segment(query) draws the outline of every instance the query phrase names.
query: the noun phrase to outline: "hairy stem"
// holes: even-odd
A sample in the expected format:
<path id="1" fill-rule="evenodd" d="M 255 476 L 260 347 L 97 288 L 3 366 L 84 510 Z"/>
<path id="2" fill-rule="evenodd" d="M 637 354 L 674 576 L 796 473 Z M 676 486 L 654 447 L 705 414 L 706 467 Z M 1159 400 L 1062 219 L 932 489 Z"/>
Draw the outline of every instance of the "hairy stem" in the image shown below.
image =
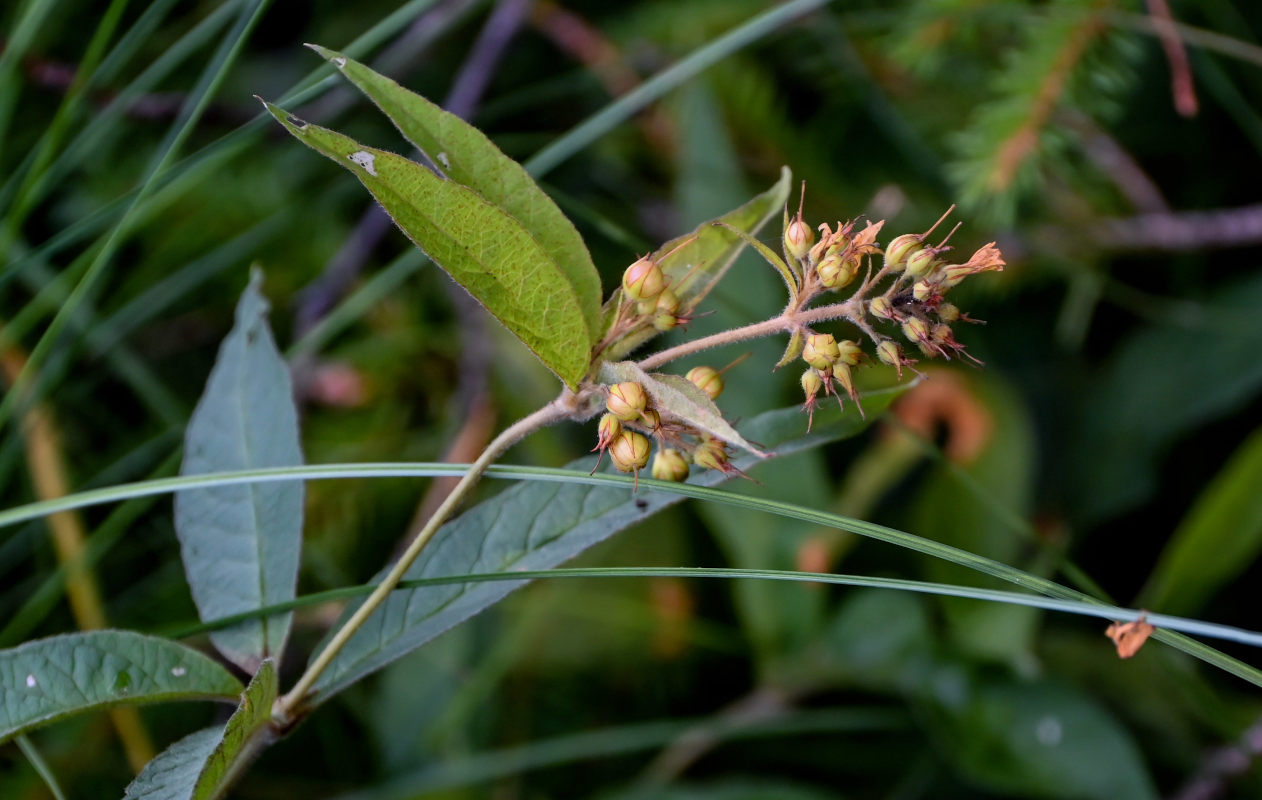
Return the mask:
<path id="1" fill-rule="evenodd" d="M 874 338 L 872 330 L 863 320 L 861 303 L 855 297 L 843 302 L 799 311 L 787 310 L 778 316 L 767 320 L 687 342 L 659 352 L 639 362 L 638 367 L 649 370 L 686 356 L 711 348 L 768 336 L 783 332 L 790 332 L 813 323 L 842 318 L 846 319 Z"/>
<path id="2" fill-rule="evenodd" d="M 278 701 L 277 713 L 291 721 L 295 711 L 303 705 L 316 682 L 371 614 L 375 612 L 397 585 L 439 528 L 449 517 L 459 503 L 465 498 L 489 465 L 525 436 L 548 425 L 571 416 L 572 410 L 559 398 L 516 422 L 497 436 L 487 447 L 434 513 L 387 575 L 315 659 L 291 690 Z"/>

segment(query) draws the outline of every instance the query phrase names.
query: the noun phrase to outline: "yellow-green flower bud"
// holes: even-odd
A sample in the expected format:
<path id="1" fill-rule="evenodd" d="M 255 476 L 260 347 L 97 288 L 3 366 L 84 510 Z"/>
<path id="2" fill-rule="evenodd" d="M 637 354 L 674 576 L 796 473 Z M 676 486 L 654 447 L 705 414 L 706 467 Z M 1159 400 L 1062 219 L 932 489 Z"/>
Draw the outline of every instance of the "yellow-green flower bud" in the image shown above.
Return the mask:
<path id="1" fill-rule="evenodd" d="M 834 337 L 830 334 L 812 334 L 806 338 L 802 355 L 803 359 L 814 368 L 821 370 L 829 369 L 840 357 L 840 349 Z"/>
<path id="2" fill-rule="evenodd" d="M 893 321 L 897 320 L 898 316 L 894 310 L 892 303 L 883 295 L 872 298 L 869 302 L 868 307 L 869 313 L 878 318 Z"/>
<path id="3" fill-rule="evenodd" d="M 632 472 L 644 467 L 648 463 L 650 451 L 650 444 L 648 439 L 640 433 L 629 430 L 623 430 L 613 441 L 609 448 L 610 457 L 615 467 L 621 472 Z"/>
<path id="4" fill-rule="evenodd" d="M 607 410 L 620 421 L 633 421 L 640 417 L 648 403 L 648 397 L 641 385 L 634 382 L 623 382 L 610 387 L 609 394 L 606 403 Z"/>
<path id="5" fill-rule="evenodd" d="M 961 313 L 957 306 L 950 303 L 942 302 L 937 305 L 936 312 L 940 320 L 945 323 L 951 323 L 960 319 Z"/>
<path id="6" fill-rule="evenodd" d="M 670 289 L 666 288 L 658 295 L 654 309 L 653 325 L 659 331 L 665 332 L 674 328 L 679 324 L 680 320 L 677 314 L 680 305 L 680 301 L 676 294 Z"/>
<path id="7" fill-rule="evenodd" d="M 906 274 L 915 278 L 921 278 L 930 274 L 933 270 L 938 254 L 932 249 L 922 249 L 909 256 L 906 261 L 905 268 Z"/>
<path id="8" fill-rule="evenodd" d="M 929 325 L 925 320 L 914 317 L 909 319 L 902 324 L 902 332 L 907 339 L 917 344 L 926 355 L 932 355 L 932 336 Z"/>
<path id="9" fill-rule="evenodd" d="M 653 327 L 660 332 L 665 332 L 673 329 L 679 324 L 679 320 L 674 314 L 658 312 L 653 319 Z"/>
<path id="10" fill-rule="evenodd" d="M 856 342 L 852 340 L 843 340 L 838 343 L 839 354 L 837 363 L 852 366 L 857 365 L 861 360 L 863 353 L 861 346 Z"/>
<path id="11" fill-rule="evenodd" d="M 682 453 L 674 449 L 662 448 L 653 459 L 652 476 L 656 479 L 675 482 L 683 482 L 689 475 L 689 465 Z"/>
<path id="12" fill-rule="evenodd" d="M 814 368 L 808 368 L 802 375 L 800 381 L 803 390 L 808 402 L 814 398 L 823 388 L 823 380 L 818 371 Z"/>
<path id="13" fill-rule="evenodd" d="M 715 439 L 707 439 L 699 444 L 693 455 L 693 461 L 699 466 L 709 469 L 727 471 L 728 456 L 723 442 Z"/>
<path id="14" fill-rule="evenodd" d="M 799 217 L 791 222 L 786 228 L 783 235 L 784 249 L 796 259 L 801 260 L 808 254 L 815 239 L 815 231 Z"/>
<path id="15" fill-rule="evenodd" d="M 926 302 L 931 300 L 936 297 L 941 297 L 941 287 L 939 283 L 933 280 L 925 279 L 916 282 L 913 287 L 913 297 L 920 302 Z"/>
<path id="16" fill-rule="evenodd" d="M 724 386 L 722 377 L 717 370 L 707 366 L 699 366 L 691 369 L 684 377 L 707 394 L 712 400 L 717 398 L 723 390 Z"/>
<path id="17" fill-rule="evenodd" d="M 843 268 L 843 263 L 839 254 L 833 254 L 825 257 L 815 268 L 820 281 L 825 287 L 832 289 L 840 287 Z"/>
<path id="18" fill-rule="evenodd" d="M 661 268 L 647 256 L 633 263 L 624 273 L 622 280 L 622 288 L 627 297 L 635 301 L 647 301 L 656 299 L 666 287 L 667 280 Z"/>
<path id="19" fill-rule="evenodd" d="M 891 272 L 901 271 L 906 265 L 908 258 L 922 248 L 923 236 L 916 234 L 905 234 L 897 237 L 885 248 L 884 260 L 887 267 Z"/>
<path id="20" fill-rule="evenodd" d="M 622 429 L 619 419 L 611 413 L 607 413 L 601 417 L 598 427 L 598 441 L 596 449 L 602 449 L 607 448 L 614 438 L 618 436 Z"/>
<path id="21" fill-rule="evenodd" d="M 901 380 L 901 366 L 915 363 L 905 356 L 902 349 L 895 341 L 886 339 L 877 346 L 877 354 L 878 358 L 881 362 L 891 366 L 895 366 Z"/>
<path id="22" fill-rule="evenodd" d="M 661 420 L 660 415 L 655 409 L 647 408 L 641 412 L 641 419 L 644 425 L 648 427 L 652 432 L 657 433 L 661 427 Z"/>

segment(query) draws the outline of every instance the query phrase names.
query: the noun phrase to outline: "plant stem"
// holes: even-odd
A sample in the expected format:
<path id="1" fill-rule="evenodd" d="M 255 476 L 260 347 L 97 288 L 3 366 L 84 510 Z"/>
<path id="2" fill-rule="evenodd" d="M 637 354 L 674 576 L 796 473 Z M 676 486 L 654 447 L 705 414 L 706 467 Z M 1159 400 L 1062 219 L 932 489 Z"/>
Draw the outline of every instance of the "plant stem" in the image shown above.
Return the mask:
<path id="1" fill-rule="evenodd" d="M 843 302 L 799 311 L 787 310 L 778 316 L 767 320 L 687 342 L 659 352 L 639 362 L 640 369 L 649 370 L 686 356 L 711 348 L 794 330 L 812 323 L 841 318 L 845 318 L 871 336 L 871 329 L 862 319 L 862 304 L 854 298 Z"/>
<path id="2" fill-rule="evenodd" d="M 387 575 L 315 659 L 291 690 L 278 701 L 278 714 L 288 722 L 293 722 L 294 713 L 306 700 L 317 680 L 332 663 L 352 637 L 397 586 L 423 549 L 461 501 L 465 498 L 489 465 L 525 436 L 550 424 L 569 417 L 573 412 L 562 399 L 557 399 L 516 422 L 497 436 L 486 448 L 434 513 Z"/>

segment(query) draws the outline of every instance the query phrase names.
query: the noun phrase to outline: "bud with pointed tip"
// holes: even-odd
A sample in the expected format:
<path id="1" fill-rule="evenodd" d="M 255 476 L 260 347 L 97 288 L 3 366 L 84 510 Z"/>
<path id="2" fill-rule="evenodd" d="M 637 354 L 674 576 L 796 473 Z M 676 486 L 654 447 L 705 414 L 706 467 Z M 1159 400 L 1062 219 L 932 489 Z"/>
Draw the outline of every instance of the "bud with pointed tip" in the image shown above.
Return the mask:
<path id="1" fill-rule="evenodd" d="M 687 479 L 690 471 L 688 463 L 682 453 L 677 450 L 669 448 L 662 448 L 653 459 L 652 475 L 655 479 L 676 482 L 681 482 Z"/>
<path id="2" fill-rule="evenodd" d="M 932 248 L 919 250 L 906 259 L 905 272 L 908 276 L 915 278 L 922 278 L 932 273 L 937 257 L 937 251 Z"/>
<path id="3" fill-rule="evenodd" d="M 699 366 L 691 369 L 684 377 L 707 394 L 711 400 L 717 399 L 724 387 L 723 379 L 719 372 L 711 367 L 705 366 Z"/>
<path id="4" fill-rule="evenodd" d="M 799 261 L 807 256 L 815 239 L 815 232 L 799 217 L 789 224 L 784 231 L 783 238 L 785 251 Z"/>
<path id="5" fill-rule="evenodd" d="M 802 354 L 802 358 L 813 367 L 820 370 L 829 369 L 840 357 L 840 348 L 834 337 L 830 334 L 812 334 L 806 338 Z"/>
<path id="6" fill-rule="evenodd" d="M 897 237 L 885 248 L 884 259 L 886 267 L 892 272 L 902 271 L 905 267 L 908 258 L 922 248 L 924 236 L 917 234 L 905 234 Z"/>
<path id="7" fill-rule="evenodd" d="M 706 439 L 699 444 L 693 455 L 693 462 L 702 467 L 726 472 L 728 467 L 728 456 L 724 443 L 716 439 Z"/>
<path id="8" fill-rule="evenodd" d="M 824 382 L 819 372 L 813 368 L 809 368 L 801 376 L 800 382 L 805 395 L 805 400 L 803 408 L 808 414 L 808 423 L 807 432 L 809 433 L 813 424 L 813 415 L 817 402 L 816 398 L 820 390 L 824 388 Z"/>
<path id="9" fill-rule="evenodd" d="M 622 472 L 632 472 L 644 467 L 648 463 L 651 446 L 648 439 L 640 433 L 624 429 L 614 439 L 609 448 L 610 457 L 615 467 Z"/>
<path id="10" fill-rule="evenodd" d="M 667 280 L 665 275 L 659 266 L 647 256 L 638 260 L 625 270 L 622 280 L 622 287 L 626 296 L 632 300 L 639 302 L 654 300 L 666 288 Z"/>
<path id="11" fill-rule="evenodd" d="M 893 321 L 897 321 L 901 318 L 894 309 L 893 305 L 889 299 L 882 295 L 871 299 L 868 304 L 868 311 L 876 318 Z"/>
<path id="12" fill-rule="evenodd" d="M 931 357 L 935 351 L 940 352 L 940 349 L 935 346 L 929 324 L 923 319 L 912 317 L 902 324 L 902 332 L 907 339 L 917 344 L 922 353 Z"/>
<path id="13" fill-rule="evenodd" d="M 641 420 L 644 425 L 649 428 L 654 435 L 660 434 L 662 425 L 660 415 L 655 409 L 647 408 L 641 412 Z"/>
<path id="14" fill-rule="evenodd" d="M 606 407 L 611 414 L 621 421 L 633 421 L 639 418 L 648 404 L 648 397 L 641 385 L 634 382 L 623 382 L 610 387 L 609 394 L 606 403 Z"/>
<path id="15" fill-rule="evenodd" d="M 852 366 L 858 365 L 863 355 L 862 347 L 856 342 L 852 340 L 843 340 L 838 343 L 839 355 L 837 363 Z"/>
<path id="16" fill-rule="evenodd" d="M 915 363 L 914 360 L 908 359 L 904 354 L 902 349 L 893 339 L 888 339 L 881 342 L 877 348 L 877 354 L 878 358 L 881 362 L 891 366 L 895 366 L 900 380 L 901 378 L 901 367 Z"/>
<path id="17" fill-rule="evenodd" d="M 608 447 L 611 442 L 621 431 L 621 424 L 618 418 L 611 413 L 607 413 L 602 416 L 598 425 L 598 439 L 597 446 L 592 450 L 602 450 Z"/>

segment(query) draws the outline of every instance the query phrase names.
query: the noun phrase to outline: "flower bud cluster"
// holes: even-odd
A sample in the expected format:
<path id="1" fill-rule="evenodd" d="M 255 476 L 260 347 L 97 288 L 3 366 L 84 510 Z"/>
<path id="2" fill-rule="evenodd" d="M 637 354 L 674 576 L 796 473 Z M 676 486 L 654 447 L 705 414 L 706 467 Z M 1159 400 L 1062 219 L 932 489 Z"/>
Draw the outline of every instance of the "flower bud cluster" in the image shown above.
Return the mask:
<path id="1" fill-rule="evenodd" d="M 665 332 L 689 321 L 691 317 L 681 311 L 682 302 L 676 292 L 669 287 L 670 280 L 665 274 L 660 265 L 648 255 L 637 260 L 624 271 L 621 286 L 624 296 L 634 310 L 626 319 L 628 329 L 644 324 L 650 325 L 658 331 Z"/>
<path id="2" fill-rule="evenodd" d="M 926 357 L 969 356 L 953 334 L 951 325 L 958 321 L 976 322 L 944 299 L 948 291 L 967 277 L 981 272 L 1001 271 L 1006 264 L 994 243 L 987 244 L 962 263 L 954 263 L 948 258 L 950 233 L 937 244 L 929 245 L 929 237 L 946 215 L 925 232 L 897 235 L 882 249 L 876 240 L 884 222 L 869 223 L 857 232 L 855 222 L 838 223 L 835 230 L 828 224 L 819 225 L 817 239 L 802 218 L 800 205 L 797 217 L 786 223 L 783 235 L 784 252 L 801 269 L 797 309 L 806 309 L 809 301 L 820 292 L 844 288 L 857 281 L 866 260 L 881 254 L 883 265 L 874 274 L 871 262 L 849 301 L 837 305 L 837 316 L 848 319 L 867 335 L 875 349 L 873 361 L 895 367 L 901 380 L 902 368 L 916 363 L 895 338 L 899 336 Z M 837 341 L 832 335 L 799 328 L 782 364 L 799 355 L 809 366 L 800 381 L 806 399 L 804 407 L 812 416 L 820 394 L 851 397 L 861 413 L 852 371 L 864 361 L 862 345 L 852 340 Z M 894 328 L 888 333 L 879 330 L 883 324 Z"/>
<path id="3" fill-rule="evenodd" d="M 605 404 L 606 412 L 600 418 L 597 443 L 593 450 L 603 454 L 607 450 L 616 469 L 636 474 L 649 464 L 651 447 L 649 436 L 659 441 L 658 454 L 652 459 L 652 476 L 660 480 L 685 481 L 689 474 L 689 462 L 711 469 L 718 469 L 730 474 L 739 474 L 739 470 L 729 464 L 725 443 L 691 427 L 684 421 L 671 418 L 664 419 L 641 384 L 630 381 L 608 386 Z M 686 378 L 713 399 L 720 394 L 724 386 L 720 372 L 707 366 L 690 369 Z"/>

